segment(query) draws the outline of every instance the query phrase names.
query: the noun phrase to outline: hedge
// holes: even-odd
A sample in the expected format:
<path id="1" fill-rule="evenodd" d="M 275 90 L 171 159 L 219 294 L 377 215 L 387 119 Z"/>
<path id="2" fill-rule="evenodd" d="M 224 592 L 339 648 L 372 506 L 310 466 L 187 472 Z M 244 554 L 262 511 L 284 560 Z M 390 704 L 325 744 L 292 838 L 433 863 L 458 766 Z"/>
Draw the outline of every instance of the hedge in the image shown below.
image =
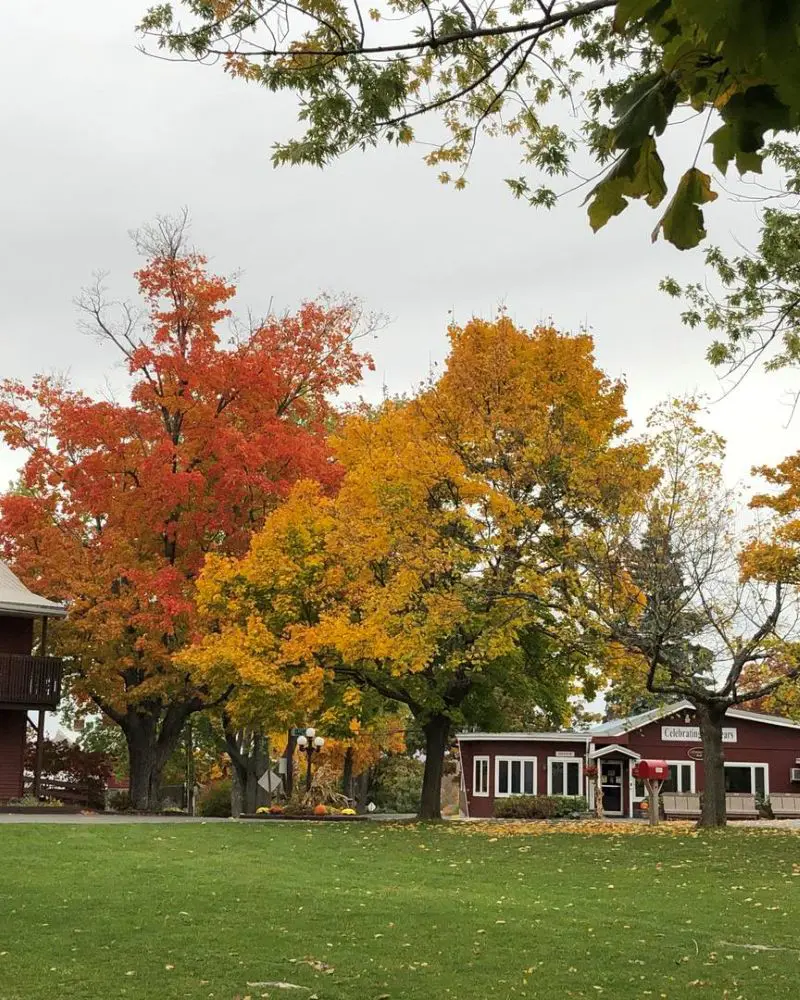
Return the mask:
<path id="1" fill-rule="evenodd" d="M 565 817 L 577 813 L 586 812 L 588 808 L 587 800 L 583 797 L 551 796 L 534 796 L 525 795 L 502 798 L 495 801 L 495 816 L 506 818 L 535 819 L 544 819 Z"/>

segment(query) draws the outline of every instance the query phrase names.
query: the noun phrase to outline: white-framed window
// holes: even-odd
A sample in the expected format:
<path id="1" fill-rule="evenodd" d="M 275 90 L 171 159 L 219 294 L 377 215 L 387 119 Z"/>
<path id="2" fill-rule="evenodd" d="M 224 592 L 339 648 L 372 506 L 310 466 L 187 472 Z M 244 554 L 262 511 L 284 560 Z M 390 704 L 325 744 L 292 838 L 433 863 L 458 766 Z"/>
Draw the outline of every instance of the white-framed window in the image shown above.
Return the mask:
<path id="1" fill-rule="evenodd" d="M 666 761 L 669 766 L 669 777 L 662 785 L 662 792 L 692 793 L 696 791 L 695 762 L 686 760 L 680 761 Z M 648 798 L 648 794 L 643 781 L 634 778 L 634 792 L 633 797 L 635 801 L 640 801 Z"/>
<path id="2" fill-rule="evenodd" d="M 505 756 L 495 758 L 495 797 L 504 797 L 514 795 L 537 795 L 537 757 Z"/>
<path id="3" fill-rule="evenodd" d="M 767 797 L 769 793 L 769 768 L 767 764 L 738 762 L 731 761 L 724 764 L 725 776 L 725 791 L 731 793 L 743 793 Z"/>
<path id="4" fill-rule="evenodd" d="M 583 763 L 582 758 L 548 757 L 547 765 L 548 785 L 548 795 L 567 796 L 579 796 L 583 794 Z"/>
<path id="5" fill-rule="evenodd" d="M 473 759 L 473 782 L 472 789 L 475 796 L 489 796 L 489 756 L 478 756 Z"/>

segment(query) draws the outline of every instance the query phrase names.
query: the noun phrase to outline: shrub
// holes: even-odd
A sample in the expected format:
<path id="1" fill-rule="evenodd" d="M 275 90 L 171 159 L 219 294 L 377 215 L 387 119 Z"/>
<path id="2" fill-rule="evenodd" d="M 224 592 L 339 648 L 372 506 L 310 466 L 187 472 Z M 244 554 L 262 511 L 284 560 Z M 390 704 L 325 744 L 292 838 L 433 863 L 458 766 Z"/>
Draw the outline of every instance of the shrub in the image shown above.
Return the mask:
<path id="1" fill-rule="evenodd" d="M 775 819 L 774 814 L 769 797 L 759 794 L 755 796 L 755 804 L 760 817 L 768 819 Z"/>
<path id="2" fill-rule="evenodd" d="M 44 740 L 42 747 L 42 777 L 45 787 L 49 781 L 67 783 L 86 790 L 87 804 L 93 808 L 103 809 L 106 783 L 112 772 L 111 762 L 102 752 L 88 751 L 66 740 Z M 33 774 L 37 754 L 35 742 L 31 737 L 26 744 L 25 753 L 25 766 L 28 773 Z"/>
<path id="3" fill-rule="evenodd" d="M 416 812 L 419 806 L 424 768 L 424 764 L 415 758 L 399 755 L 384 757 L 376 766 L 371 791 L 372 800 L 379 809 L 386 812 L 409 813 Z"/>
<path id="4" fill-rule="evenodd" d="M 109 793 L 107 801 L 109 809 L 121 812 L 130 810 L 131 806 L 130 795 L 128 791 L 120 790 Z"/>
<path id="5" fill-rule="evenodd" d="M 38 798 L 32 794 L 26 794 L 19 798 L 12 798 L 6 803 L 10 806 L 30 808 L 61 808 L 65 805 L 62 801 L 54 798 Z"/>
<path id="6" fill-rule="evenodd" d="M 200 816 L 211 817 L 228 817 L 232 816 L 231 803 L 231 783 L 228 779 L 210 784 L 202 791 L 197 804 L 197 811 Z"/>
<path id="7" fill-rule="evenodd" d="M 574 813 L 587 811 L 587 800 L 583 797 L 549 796 L 513 796 L 499 799 L 495 803 L 495 816 L 506 818 L 533 819 L 545 819 L 566 817 Z"/>

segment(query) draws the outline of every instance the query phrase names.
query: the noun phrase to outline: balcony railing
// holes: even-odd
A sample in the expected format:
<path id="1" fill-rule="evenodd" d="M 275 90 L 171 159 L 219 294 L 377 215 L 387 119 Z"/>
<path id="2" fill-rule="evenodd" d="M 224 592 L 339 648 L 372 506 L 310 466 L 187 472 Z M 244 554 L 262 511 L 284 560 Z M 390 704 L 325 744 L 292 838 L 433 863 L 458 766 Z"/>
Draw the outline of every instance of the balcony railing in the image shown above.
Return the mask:
<path id="1" fill-rule="evenodd" d="M 62 663 L 61 658 L 0 653 L 0 705 L 17 705 L 22 708 L 56 709 L 61 693 Z"/>

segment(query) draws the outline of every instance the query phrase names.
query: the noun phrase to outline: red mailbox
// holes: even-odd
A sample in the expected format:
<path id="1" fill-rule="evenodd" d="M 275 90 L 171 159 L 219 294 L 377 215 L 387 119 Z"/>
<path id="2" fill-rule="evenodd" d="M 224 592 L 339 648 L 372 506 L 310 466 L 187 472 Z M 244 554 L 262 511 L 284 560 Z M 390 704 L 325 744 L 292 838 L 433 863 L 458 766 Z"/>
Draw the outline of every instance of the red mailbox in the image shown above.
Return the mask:
<path id="1" fill-rule="evenodd" d="M 663 760 L 649 760 L 643 759 L 635 764 L 632 772 L 635 778 L 656 781 L 666 781 L 669 777 L 669 766 L 667 762 Z"/>

